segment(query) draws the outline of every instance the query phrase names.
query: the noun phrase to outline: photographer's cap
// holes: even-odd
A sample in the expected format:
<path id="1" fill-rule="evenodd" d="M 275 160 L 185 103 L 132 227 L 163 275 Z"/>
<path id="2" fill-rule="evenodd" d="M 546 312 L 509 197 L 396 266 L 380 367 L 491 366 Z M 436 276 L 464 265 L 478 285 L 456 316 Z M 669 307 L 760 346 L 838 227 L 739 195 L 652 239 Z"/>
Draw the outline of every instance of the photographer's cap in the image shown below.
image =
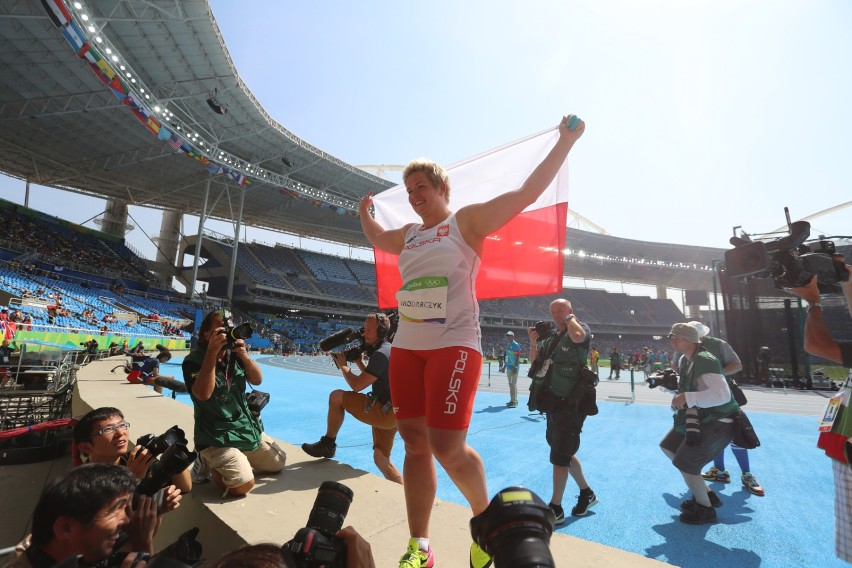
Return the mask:
<path id="1" fill-rule="evenodd" d="M 689 323 L 677 323 L 673 325 L 669 334 L 669 338 L 676 336 L 690 343 L 696 344 L 700 342 L 700 338 L 698 330 Z"/>
<path id="2" fill-rule="evenodd" d="M 698 333 L 699 339 L 704 337 L 709 334 L 710 328 L 704 324 L 698 321 L 691 321 L 687 323 L 694 327 Z"/>
<path id="3" fill-rule="evenodd" d="M 513 336 L 515 335 L 513 331 L 507 331 L 505 335 L 508 336 Z"/>

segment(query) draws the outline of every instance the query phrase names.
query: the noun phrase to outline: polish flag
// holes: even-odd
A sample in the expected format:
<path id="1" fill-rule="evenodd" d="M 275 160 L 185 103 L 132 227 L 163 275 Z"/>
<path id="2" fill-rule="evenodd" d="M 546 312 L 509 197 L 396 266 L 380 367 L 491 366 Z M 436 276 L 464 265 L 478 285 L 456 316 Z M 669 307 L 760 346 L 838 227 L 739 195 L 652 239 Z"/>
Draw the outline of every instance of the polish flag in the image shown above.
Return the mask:
<path id="1" fill-rule="evenodd" d="M 564 263 L 563 249 L 565 245 L 568 201 L 568 169 L 566 160 L 553 182 L 536 201 L 506 225 L 485 239 L 476 286 L 478 300 L 549 294 L 561 291 Z M 451 188 L 449 209 L 456 211 L 469 204 L 485 202 L 497 195 L 520 188 L 525 180 L 555 145 L 559 134 L 556 128 L 525 138 L 447 167 Z M 420 219 L 409 205 L 405 185 L 398 185 L 373 197 L 376 221 L 386 229 L 399 228 L 410 223 L 421 223 Z M 379 309 L 388 309 L 397 306 L 395 295 L 403 283 L 398 268 L 398 256 L 374 248 Z"/>

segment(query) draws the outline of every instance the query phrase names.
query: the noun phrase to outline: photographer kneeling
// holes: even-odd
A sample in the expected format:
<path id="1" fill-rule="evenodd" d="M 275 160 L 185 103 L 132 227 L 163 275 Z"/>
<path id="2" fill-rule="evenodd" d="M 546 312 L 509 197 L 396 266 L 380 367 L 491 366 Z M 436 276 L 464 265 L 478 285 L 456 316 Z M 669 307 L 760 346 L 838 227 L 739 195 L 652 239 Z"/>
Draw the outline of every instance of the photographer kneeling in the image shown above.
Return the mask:
<path id="1" fill-rule="evenodd" d="M 672 407 L 676 412 L 673 426 L 660 443 L 660 447 L 680 472 L 693 494 L 692 498 L 681 503 L 682 513 L 679 518 L 683 523 L 698 524 L 715 522 L 717 518 L 715 508 L 721 506 L 721 501 L 708 487 L 701 474 L 702 467 L 733 441 L 734 425 L 731 417 L 739 408 L 722 373 L 721 363 L 701 345 L 698 329 L 686 323 L 673 324 L 669 337 L 673 348 L 682 355 L 678 363 L 679 384 L 678 391 L 672 402 Z"/>
<path id="2" fill-rule="evenodd" d="M 210 468 L 214 482 L 224 491 L 223 497 L 246 495 L 255 484 L 253 469 L 265 473 L 278 473 L 285 468 L 286 454 L 271 438 L 264 434 L 261 419 L 250 410 L 246 396 L 247 383 L 257 386 L 262 382 L 261 368 L 250 358 L 243 339 L 236 339 L 226 332 L 234 329 L 228 321 L 228 313 L 217 310 L 207 314 L 200 324 L 198 347 L 185 358 L 182 365 L 184 380 L 193 403 L 195 420 L 194 441 L 204 463 Z"/>
<path id="3" fill-rule="evenodd" d="M 351 371 L 344 351 L 330 354 L 352 391 L 335 390 L 330 394 L 326 434 L 315 444 L 302 444 L 302 449 L 310 456 L 320 458 L 332 458 L 336 450 L 336 437 L 343 423 L 346 412 L 372 427 L 374 462 L 387 479 L 402 484 L 402 475 L 390 461 L 391 452 L 397 430 L 397 426 L 390 399 L 389 372 L 389 363 L 391 344 L 386 338 L 391 328 L 390 319 L 385 314 L 375 313 L 365 319 L 362 339 L 370 361 L 365 365 L 364 352 L 360 352 L 354 362 L 362 372 L 357 375 Z M 369 394 L 360 393 L 369 386 L 373 387 Z"/>

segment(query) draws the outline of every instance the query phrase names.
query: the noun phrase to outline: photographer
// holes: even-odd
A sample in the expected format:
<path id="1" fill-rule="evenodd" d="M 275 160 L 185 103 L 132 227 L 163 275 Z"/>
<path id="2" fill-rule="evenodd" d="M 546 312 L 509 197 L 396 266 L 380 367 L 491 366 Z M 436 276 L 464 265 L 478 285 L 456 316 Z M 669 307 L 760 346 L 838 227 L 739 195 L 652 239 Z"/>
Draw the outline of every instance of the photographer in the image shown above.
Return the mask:
<path id="1" fill-rule="evenodd" d="M 820 299 L 817 277 L 813 276 L 807 285 L 788 290 L 809 303 L 805 325 L 804 349 L 810 354 L 841 364 L 845 367 L 852 367 L 852 342 L 835 340 L 825 322 Z M 846 449 L 844 454 L 832 460 L 835 494 L 835 551 L 838 558 L 852 563 L 852 474 L 850 442 L 847 438 L 844 445 Z M 847 278 L 840 283 L 851 317 L 852 315 L 852 278 L 849 277 L 852 266 L 846 264 Z M 847 390 L 841 395 L 844 402 L 842 410 L 843 415 L 850 411 L 848 385 L 847 380 Z M 845 462 L 837 458 L 844 457 Z"/>
<path id="2" fill-rule="evenodd" d="M 722 367 L 722 373 L 733 393 L 736 383 L 733 378 L 735 374 L 741 371 L 743 367 L 740 359 L 729 343 L 720 338 L 709 336 L 710 328 L 697 321 L 689 322 L 698 332 L 702 346 L 716 358 Z M 766 493 L 750 469 L 750 462 L 747 449 L 738 446 L 732 442 L 730 447 L 741 470 L 741 481 L 743 486 L 752 494 L 763 497 Z M 724 449 L 713 460 L 714 466 L 701 475 L 705 480 L 726 483 L 730 483 L 730 474 L 725 467 L 724 454 Z M 745 404 L 744 399 L 739 401 Z"/>
<path id="3" fill-rule="evenodd" d="M 568 397 L 581 379 L 580 370 L 585 364 L 592 333 L 587 324 L 578 321 L 568 300 L 559 298 L 550 304 L 550 312 L 553 322 L 558 326 L 558 333 L 551 335 L 539 343 L 540 335 L 536 328 L 527 328 L 531 346 L 530 358 L 550 379 L 551 396 Z M 562 402 L 553 402 L 554 408 L 545 409 L 547 422 L 546 439 L 551 448 L 550 461 L 553 466 L 553 490 L 550 506 L 554 511 L 557 526 L 565 522 L 565 515 L 561 503 L 569 473 L 580 489 L 577 505 L 572 508 L 572 516 L 582 516 L 588 512 L 588 508 L 597 503 L 597 497 L 586 481 L 581 464 L 575 454 L 580 445 L 580 435 L 586 416 L 574 405 L 569 405 Z M 538 363 L 539 354 L 546 359 Z"/>
<path id="4" fill-rule="evenodd" d="M 156 517 L 156 505 L 150 497 L 139 496 L 134 509 L 133 497 L 138 481 L 127 468 L 102 464 L 91 464 L 77 468 L 46 485 L 32 515 L 32 535 L 19 549 L 16 556 L 6 564 L 6 568 L 48 568 L 73 556 L 83 556 L 78 563 L 92 566 L 110 557 L 123 531 L 130 528 L 133 519 L 140 519 L 149 530 Z M 152 531 L 142 530 L 131 536 L 130 543 L 133 550 L 152 554 Z M 146 561 L 136 561 L 141 552 L 132 552 L 121 562 L 121 568 L 146 568 Z"/>
<path id="5" fill-rule="evenodd" d="M 197 450 L 212 472 L 213 481 L 224 491 L 223 496 L 240 496 L 248 493 L 255 484 L 253 469 L 265 473 L 278 473 L 285 467 L 286 454 L 264 433 L 261 419 L 250 411 L 246 398 L 247 383 L 257 386 L 262 383 L 262 374 L 258 365 L 250 358 L 243 340 L 230 338 L 226 333 L 226 313 L 216 310 L 207 314 L 200 324 L 198 348 L 188 354 L 182 365 L 184 381 L 192 399 L 195 417 L 194 437 Z"/>
<path id="6" fill-rule="evenodd" d="M 304 443 L 301 447 L 308 455 L 318 458 L 332 458 L 336 450 L 336 437 L 343 423 L 346 412 L 372 427 L 374 462 L 386 479 L 402 484 L 402 476 L 390 460 L 391 453 L 397 428 L 396 421 L 392 410 L 388 372 L 391 344 L 386 338 L 391 326 L 390 319 L 385 314 L 377 313 L 367 317 L 364 322 L 363 341 L 369 353 L 369 362 L 365 365 L 363 352 L 353 361 L 360 370 L 360 374 L 353 373 L 347 361 L 345 352 L 337 352 L 330 354 L 352 391 L 335 390 L 330 394 L 326 434 L 317 442 L 312 444 Z M 368 394 L 360 393 L 369 386 L 372 391 Z"/>
<path id="7" fill-rule="evenodd" d="M 147 449 L 138 444 L 130 450 L 130 441 L 129 423 L 125 421 L 124 415 L 118 408 L 103 407 L 91 411 L 78 420 L 73 432 L 74 443 L 81 456 L 85 457 L 89 463 L 113 464 L 126 466 L 139 481 L 144 478 L 155 458 Z M 180 494 L 191 492 L 192 484 L 189 468 L 172 477 L 173 489 L 166 490 L 163 512 L 168 512 L 179 507 Z"/>
<path id="8" fill-rule="evenodd" d="M 161 345 L 157 345 L 158 354 L 154 357 L 145 357 L 142 361 L 139 367 L 140 374 L 139 378 L 144 384 L 152 385 L 155 392 L 162 394 L 163 390 L 163 386 L 154 381 L 159 378 L 174 380 L 174 376 L 161 375 L 159 371 L 161 364 L 164 364 L 172 358 L 171 351 Z"/>
<path id="9" fill-rule="evenodd" d="M 673 427 L 660 442 L 660 447 L 680 472 L 694 497 L 681 503 L 681 522 L 692 524 L 714 523 L 717 519 L 715 508 L 721 506 L 721 502 L 714 492 L 710 491 L 701 475 L 701 468 L 722 451 L 734 438 L 734 425 L 731 417 L 739 408 L 723 375 L 720 362 L 700 344 L 699 330 L 687 323 L 673 324 L 669 337 L 673 348 L 682 355 L 678 364 L 678 373 L 680 377 L 677 394 L 672 401 L 672 407 L 675 411 Z"/>

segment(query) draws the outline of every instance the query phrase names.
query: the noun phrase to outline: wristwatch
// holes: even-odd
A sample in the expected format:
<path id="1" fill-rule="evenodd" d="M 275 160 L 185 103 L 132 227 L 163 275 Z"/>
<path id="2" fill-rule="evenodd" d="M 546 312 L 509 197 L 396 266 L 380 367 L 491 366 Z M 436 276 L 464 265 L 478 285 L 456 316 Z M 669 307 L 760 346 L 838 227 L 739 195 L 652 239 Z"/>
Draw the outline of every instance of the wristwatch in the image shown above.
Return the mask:
<path id="1" fill-rule="evenodd" d="M 817 301 L 817 302 L 809 304 L 808 308 L 807 309 L 807 313 L 809 313 L 812 309 L 817 308 L 822 308 L 821 302 Z"/>

